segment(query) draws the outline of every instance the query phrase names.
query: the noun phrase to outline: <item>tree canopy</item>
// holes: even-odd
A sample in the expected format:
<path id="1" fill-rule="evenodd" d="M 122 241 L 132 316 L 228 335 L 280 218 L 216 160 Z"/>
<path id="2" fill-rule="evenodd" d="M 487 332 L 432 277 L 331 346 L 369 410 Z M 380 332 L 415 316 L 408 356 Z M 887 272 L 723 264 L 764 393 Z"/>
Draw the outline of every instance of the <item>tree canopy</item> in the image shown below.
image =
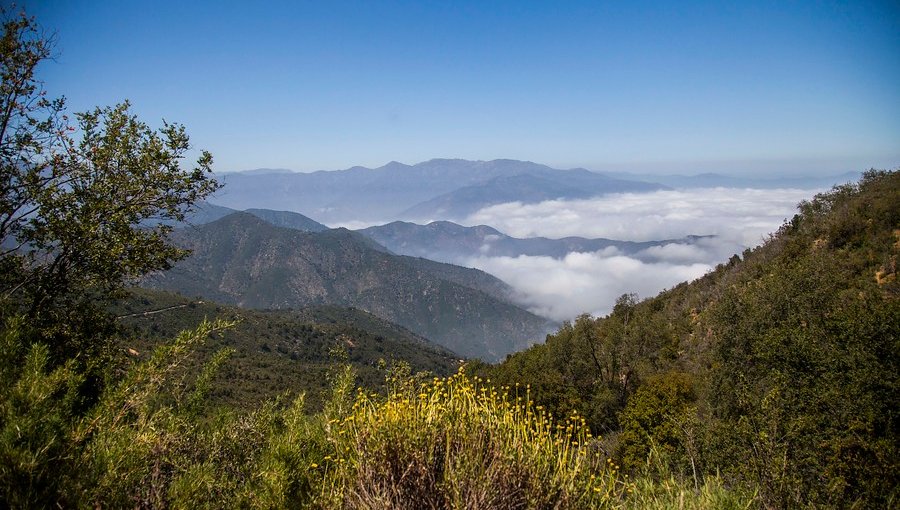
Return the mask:
<path id="1" fill-rule="evenodd" d="M 164 270 L 187 253 L 166 242 L 171 220 L 182 220 L 192 205 L 217 189 L 218 183 L 210 177 L 212 156 L 202 151 L 191 169 L 181 166 L 191 148 L 184 126 L 164 122 L 162 127 L 154 130 L 131 112 L 129 101 L 110 107 L 101 107 L 68 117 L 64 98 L 48 98 L 36 73 L 37 66 L 52 56 L 53 38 L 45 34 L 33 19 L 23 14 L 5 18 L 0 52 L 0 224 L 0 291 L 4 306 L 46 328 L 48 340 L 58 347 L 71 341 L 71 328 L 60 328 L 94 300 L 116 290 L 134 278 L 154 270 Z"/>

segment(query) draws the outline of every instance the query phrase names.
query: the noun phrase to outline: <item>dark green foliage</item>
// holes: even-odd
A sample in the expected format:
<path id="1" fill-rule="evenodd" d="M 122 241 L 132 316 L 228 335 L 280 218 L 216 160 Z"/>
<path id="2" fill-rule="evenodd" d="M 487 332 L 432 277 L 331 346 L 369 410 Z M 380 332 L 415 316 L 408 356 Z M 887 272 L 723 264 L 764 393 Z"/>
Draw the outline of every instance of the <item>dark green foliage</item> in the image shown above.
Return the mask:
<path id="1" fill-rule="evenodd" d="M 586 315 L 578 317 L 574 324 L 566 324 L 556 334 L 548 336 L 544 344 L 510 356 L 505 362 L 493 368 L 482 370 L 483 375 L 491 377 L 503 386 L 525 381 L 532 385 L 536 399 L 557 415 L 561 416 L 574 411 L 588 418 L 591 427 L 597 434 L 619 430 L 618 417 L 629 397 L 644 377 L 678 365 L 676 357 L 679 330 L 689 329 L 687 321 L 663 308 L 664 300 L 651 300 L 638 304 L 634 295 L 623 295 L 618 299 L 613 313 L 605 319 L 594 319 Z"/>
<path id="2" fill-rule="evenodd" d="M 620 417 L 620 424 L 622 431 L 618 438 L 617 455 L 623 468 L 633 473 L 644 467 L 653 446 L 661 450 L 670 457 L 675 453 L 685 456 L 685 452 L 676 451 L 684 447 L 687 429 L 694 425 L 689 423 L 691 419 L 691 405 L 695 399 L 692 375 L 680 372 L 670 372 L 649 378 L 630 398 Z"/>
<path id="3" fill-rule="evenodd" d="M 49 350 L 44 344 L 31 344 L 29 328 L 22 319 L 9 319 L 0 328 L 0 426 L 0 501 L 12 508 L 49 507 L 58 500 L 61 489 L 60 473 L 70 464 L 74 451 L 70 434 L 81 400 L 78 390 L 84 377 L 76 371 L 72 362 L 49 369 L 50 359 Z"/>
<path id="4" fill-rule="evenodd" d="M 512 356 L 496 367 L 482 367 L 478 371 L 502 384 L 531 381 L 537 401 L 560 413 L 579 410 L 595 430 L 613 432 L 612 444 L 629 470 L 638 466 L 654 445 L 668 451 L 667 460 L 685 478 L 723 472 L 731 482 L 757 489 L 765 504 L 773 506 L 884 507 L 897 502 L 899 482 L 897 404 L 900 400 L 900 307 L 896 269 L 900 243 L 900 173 L 870 170 L 859 184 L 840 186 L 800 205 L 800 212 L 762 246 L 731 259 L 695 282 L 683 284 L 640 303 L 625 295 L 607 318 L 595 320 L 583 316 L 547 339 L 547 343 Z"/>
<path id="5" fill-rule="evenodd" d="M 208 177 L 213 158 L 204 151 L 192 170 L 183 170 L 180 163 L 191 146 L 183 125 L 167 124 L 155 131 L 130 113 L 128 103 L 77 114 L 75 124 L 70 124 L 63 99 L 48 100 L 35 76 L 36 66 L 51 56 L 52 45 L 33 20 L 24 15 L 7 18 L 4 11 L 3 35 L 0 46 L 0 229 L 0 305 L 4 313 L 25 314 L 34 330 L 41 331 L 53 357 L 59 361 L 84 351 L 90 343 L 103 336 L 81 329 L 99 317 L 93 304 L 120 288 L 124 282 L 153 270 L 164 269 L 187 253 L 168 243 L 166 236 L 171 227 L 137 228 L 146 219 L 181 220 L 192 205 L 216 189 L 218 184 Z"/>
<path id="6" fill-rule="evenodd" d="M 780 506 L 795 505 L 805 501 L 827 501 L 842 507 L 864 501 L 883 504 L 898 490 L 898 464 L 896 402 L 900 401 L 897 377 L 900 348 L 900 307 L 890 268 L 898 253 L 898 205 L 900 201 L 900 178 L 897 173 L 867 172 L 859 186 L 844 186 L 801 205 L 801 214 L 794 218 L 767 247 L 749 257 L 744 270 L 711 309 L 709 317 L 715 328 L 717 370 L 712 372 L 710 404 L 718 421 L 717 439 L 727 452 L 723 464 L 743 458 L 751 468 L 735 474 L 759 484 L 767 499 Z"/>
<path id="7" fill-rule="evenodd" d="M 307 392 L 305 409 L 314 411 L 321 408 L 321 396 L 327 390 L 326 371 L 335 361 L 330 351 L 336 347 L 344 349 L 349 363 L 355 368 L 358 383 L 368 388 L 380 388 L 384 381 L 384 370 L 379 367 L 380 359 L 388 366 L 404 360 L 414 372 L 427 372 L 440 376 L 452 374 L 458 363 L 457 356 L 400 327 L 356 309 L 333 307 L 314 307 L 300 310 L 262 311 L 240 309 L 157 291 L 132 288 L 133 296 L 118 303 L 111 311 L 122 317 L 118 322 L 128 330 L 119 346 L 125 354 L 130 348 L 137 353 L 128 356 L 142 359 L 160 343 L 210 316 L 234 319 L 238 323 L 197 348 L 198 356 L 185 361 L 187 373 L 196 373 L 205 359 L 226 348 L 234 351 L 218 372 L 203 403 L 207 409 L 222 405 L 248 410 L 277 394 Z"/>

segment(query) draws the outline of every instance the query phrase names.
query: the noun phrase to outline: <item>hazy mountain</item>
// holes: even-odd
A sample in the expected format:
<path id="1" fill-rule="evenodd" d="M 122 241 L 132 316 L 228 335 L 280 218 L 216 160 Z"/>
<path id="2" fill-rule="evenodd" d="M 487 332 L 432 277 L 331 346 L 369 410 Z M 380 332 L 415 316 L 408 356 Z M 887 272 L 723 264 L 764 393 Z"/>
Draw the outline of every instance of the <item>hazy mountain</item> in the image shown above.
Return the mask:
<path id="1" fill-rule="evenodd" d="M 254 208 L 244 211 L 257 217 L 275 226 L 290 228 L 303 231 L 318 232 L 330 229 L 328 227 L 296 212 Z M 186 216 L 185 221 L 175 226 L 195 226 L 207 224 L 239 211 L 234 209 L 206 202 L 201 202 L 195 206 L 195 210 Z"/>
<path id="2" fill-rule="evenodd" d="M 657 183 L 674 188 L 702 188 L 715 187 L 769 189 L 784 188 L 809 189 L 829 188 L 834 185 L 858 181 L 861 176 L 861 172 L 847 172 L 839 175 L 825 176 L 790 177 L 771 177 L 765 178 L 732 176 L 713 173 L 704 173 L 696 175 L 659 175 L 618 172 L 602 172 L 602 174 L 619 179 Z"/>
<path id="3" fill-rule="evenodd" d="M 308 217 L 298 213 L 289 211 L 277 211 L 266 209 L 251 208 L 246 210 L 245 212 L 253 215 L 275 226 L 310 232 L 321 232 L 329 229 L 329 227 L 315 221 Z"/>
<path id="4" fill-rule="evenodd" d="M 189 296 L 202 296 L 224 303 L 262 309 L 298 308 L 325 304 L 356 307 L 409 329 L 463 355 L 495 360 L 542 339 L 548 327 L 546 320 L 497 298 L 502 282 L 482 290 L 460 284 L 466 274 L 470 284 L 497 280 L 484 273 L 395 255 L 373 248 L 374 240 L 342 228 L 315 233 L 276 227 L 250 214 L 236 213 L 210 224 L 176 230 L 172 236 L 174 242 L 193 251 L 192 256 L 176 265 L 172 270 L 150 276 L 144 282 L 145 286 L 176 291 Z"/>
<path id="5" fill-rule="evenodd" d="M 424 220 L 439 219 L 462 219 L 485 207 L 508 202 L 537 203 L 547 200 L 560 199 L 583 199 L 608 193 L 629 192 L 645 192 L 660 189 L 659 185 L 611 178 L 580 169 L 566 171 L 565 180 L 559 180 L 557 175 L 523 173 L 518 175 L 496 177 L 486 182 L 460 188 L 416 205 L 400 213 L 400 217 L 404 218 Z"/>
<path id="6" fill-rule="evenodd" d="M 182 227 L 192 225 L 199 225 L 212 222 L 234 213 L 237 211 L 228 207 L 212 204 L 208 202 L 201 202 L 194 204 L 193 209 L 185 215 L 184 221 L 180 222 L 173 220 L 145 220 L 141 225 L 149 227 L 161 224 L 171 225 L 177 227 Z"/>
<path id="7" fill-rule="evenodd" d="M 214 202 L 236 209 L 265 207 L 300 212 L 329 223 L 357 220 L 372 221 L 398 219 L 410 208 L 420 206 L 423 212 L 436 209 L 427 209 L 425 203 L 442 196 L 436 207 L 447 204 L 465 211 L 479 205 L 514 200 L 529 202 L 551 198 L 564 198 L 624 191 L 650 191 L 663 186 L 642 182 L 631 182 L 590 172 L 584 169 L 560 170 L 530 162 L 511 160 L 473 161 L 454 159 L 434 159 L 414 165 L 392 162 L 378 168 L 353 167 L 345 170 L 307 173 L 284 173 L 247 172 L 225 174 L 218 177 L 227 185 L 215 195 Z M 459 195 L 443 196 L 459 190 Z"/>
<path id="8" fill-rule="evenodd" d="M 689 236 L 684 239 L 641 242 L 621 241 L 600 238 L 590 239 L 579 237 L 568 237 L 560 239 L 550 239 L 542 237 L 521 239 L 509 236 L 491 227 L 483 225 L 467 227 L 446 221 L 433 222 L 426 225 L 397 221 L 385 225 L 366 228 L 359 231 L 395 253 L 451 262 L 457 262 L 480 256 L 503 256 L 514 257 L 522 255 L 560 258 L 571 252 L 593 252 L 613 247 L 625 254 L 633 254 L 650 247 L 673 243 L 690 244 L 707 236 Z"/>

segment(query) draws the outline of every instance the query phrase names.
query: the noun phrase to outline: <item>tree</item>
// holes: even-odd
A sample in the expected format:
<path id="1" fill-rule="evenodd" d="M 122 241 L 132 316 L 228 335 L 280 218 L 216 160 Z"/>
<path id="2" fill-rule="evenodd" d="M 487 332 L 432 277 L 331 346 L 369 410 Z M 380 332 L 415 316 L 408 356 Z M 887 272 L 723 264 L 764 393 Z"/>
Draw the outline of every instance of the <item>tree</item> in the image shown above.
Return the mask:
<path id="1" fill-rule="evenodd" d="M 0 292 L 4 313 L 24 314 L 58 353 L 74 354 L 80 351 L 78 323 L 91 323 L 96 316 L 95 300 L 108 296 L 149 271 L 166 269 L 188 253 L 167 243 L 171 220 L 181 221 L 194 204 L 216 190 L 220 184 L 210 177 L 212 156 L 204 150 L 191 170 L 180 166 L 191 146 L 183 125 L 165 123 L 155 131 L 130 112 L 128 102 L 75 115 L 74 126 L 66 114 L 64 98 L 48 99 L 34 72 L 39 64 L 50 57 L 54 38 L 43 33 L 32 17 L 4 15 L 3 32 L 0 42 L 0 271 Z"/>

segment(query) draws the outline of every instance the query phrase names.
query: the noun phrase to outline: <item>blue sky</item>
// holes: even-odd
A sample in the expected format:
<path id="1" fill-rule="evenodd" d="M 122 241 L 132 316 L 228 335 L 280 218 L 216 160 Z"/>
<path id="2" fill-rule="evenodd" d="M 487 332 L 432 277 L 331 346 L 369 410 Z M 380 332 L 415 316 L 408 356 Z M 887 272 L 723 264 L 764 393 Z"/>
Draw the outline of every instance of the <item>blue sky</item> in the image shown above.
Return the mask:
<path id="1" fill-rule="evenodd" d="M 212 151 L 221 172 L 266 167 L 306 171 L 380 165 L 392 160 L 413 163 L 437 157 L 526 159 L 561 167 L 683 173 L 827 174 L 867 168 L 900 166 L 900 5 L 896 2 L 311 2 L 160 1 L 151 2 L 25 1 L 25 5 L 44 27 L 58 32 L 58 57 L 40 70 L 50 92 L 66 95 L 74 111 L 130 99 L 139 115 L 154 126 L 164 119 L 185 124 L 195 146 Z"/>

